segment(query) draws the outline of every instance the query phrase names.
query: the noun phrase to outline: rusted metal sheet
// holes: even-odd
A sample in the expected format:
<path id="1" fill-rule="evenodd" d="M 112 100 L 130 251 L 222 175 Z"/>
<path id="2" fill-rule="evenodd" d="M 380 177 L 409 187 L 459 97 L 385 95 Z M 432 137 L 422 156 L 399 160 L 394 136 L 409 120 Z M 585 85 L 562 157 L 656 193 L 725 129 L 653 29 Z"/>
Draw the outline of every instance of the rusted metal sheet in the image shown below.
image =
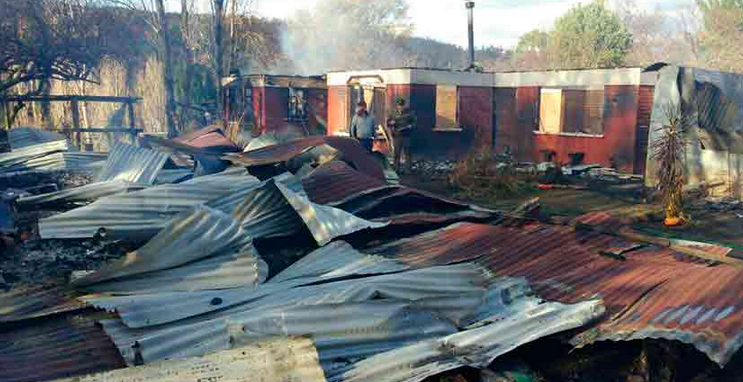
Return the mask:
<path id="1" fill-rule="evenodd" d="M 302 180 L 304 188 L 312 201 L 319 204 L 332 204 L 341 202 L 351 197 L 363 192 L 388 186 L 383 180 L 373 177 L 367 175 L 351 168 L 347 163 L 339 161 L 332 161 L 319 166 Z"/>
<path id="2" fill-rule="evenodd" d="M 233 382 L 268 381 L 277 382 L 301 381 L 312 382 L 325 382 L 325 377 L 318 361 L 318 356 L 313 341 L 308 338 L 278 338 L 256 343 L 244 344 L 233 349 L 210 354 L 200 357 L 163 361 L 157 363 L 76 378 L 58 380 L 57 382 L 130 382 L 134 381 L 149 382 L 201 382 L 210 381 Z"/>
<path id="3" fill-rule="evenodd" d="M 297 156 L 314 147 L 326 144 L 341 152 L 343 160 L 353 164 L 356 169 L 370 176 L 380 179 L 384 179 L 384 173 L 381 164 L 362 147 L 354 138 L 315 136 L 271 146 L 239 154 L 226 155 L 224 158 L 236 164 L 247 166 L 259 166 L 270 165 L 285 162 Z"/>
<path id="4" fill-rule="evenodd" d="M 621 261 L 601 255 L 601 251 L 629 247 L 634 242 L 594 232 L 575 231 L 569 228 L 536 224 L 519 227 L 493 226 L 463 223 L 372 249 L 367 252 L 386 256 L 416 266 L 441 265 L 476 259 L 478 263 L 486 266 L 498 276 L 525 277 L 539 294 L 549 300 L 571 303 L 597 298 L 603 299 L 607 312 L 598 328 L 604 338 L 654 338 L 660 324 L 665 337 L 691 344 L 717 362 L 724 365 L 743 342 L 737 336 L 743 329 L 743 312 L 736 303 L 743 295 L 743 283 L 732 280 L 742 276 L 742 270 L 724 265 L 712 267 L 692 261 L 671 249 L 648 246 L 625 254 L 626 260 Z M 706 320 L 697 325 L 679 325 L 677 320 L 653 320 L 664 309 L 676 308 L 678 314 L 684 306 L 716 308 L 718 314 L 727 311 L 717 320 Z M 618 318 L 624 318 L 633 325 L 631 334 L 625 329 L 614 337 L 614 321 Z M 635 311 L 638 306 L 663 307 L 653 313 L 627 316 L 629 311 Z M 708 280 L 720 280 L 713 283 Z"/>
<path id="5" fill-rule="evenodd" d="M 16 288 L 7 293 L 0 294 L 0 322 L 16 321 L 72 311 L 82 309 L 89 305 L 76 299 L 81 295 L 74 291 L 61 287 L 51 288 L 43 285 L 39 286 Z"/>
<path id="6" fill-rule="evenodd" d="M 125 367 L 125 364 L 117 349 L 109 338 L 95 322 L 95 318 L 89 310 L 80 314 L 71 314 L 0 327 L 0 380 L 4 382 L 34 382 L 81 375 Z"/>
<path id="7" fill-rule="evenodd" d="M 221 127 L 216 125 L 213 125 L 175 138 L 174 141 L 196 147 L 217 152 L 237 152 L 241 151 L 239 147 L 225 135 Z"/>

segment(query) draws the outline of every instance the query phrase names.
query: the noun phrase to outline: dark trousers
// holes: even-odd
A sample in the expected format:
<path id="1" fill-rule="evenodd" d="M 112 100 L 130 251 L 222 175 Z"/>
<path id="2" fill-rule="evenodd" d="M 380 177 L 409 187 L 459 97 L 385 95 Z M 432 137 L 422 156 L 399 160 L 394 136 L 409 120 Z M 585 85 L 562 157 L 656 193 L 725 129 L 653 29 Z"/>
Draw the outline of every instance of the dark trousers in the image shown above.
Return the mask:
<path id="1" fill-rule="evenodd" d="M 373 143 L 374 143 L 373 139 L 369 138 L 360 138 L 358 140 L 361 146 L 371 153 L 373 150 Z"/>
<path id="2" fill-rule="evenodd" d="M 411 144 L 411 140 L 409 136 L 405 135 L 397 135 L 393 137 L 394 143 L 394 167 L 396 171 L 401 171 L 401 158 L 404 151 L 405 155 L 406 167 L 410 168 L 412 164 L 412 158 L 410 146 Z"/>

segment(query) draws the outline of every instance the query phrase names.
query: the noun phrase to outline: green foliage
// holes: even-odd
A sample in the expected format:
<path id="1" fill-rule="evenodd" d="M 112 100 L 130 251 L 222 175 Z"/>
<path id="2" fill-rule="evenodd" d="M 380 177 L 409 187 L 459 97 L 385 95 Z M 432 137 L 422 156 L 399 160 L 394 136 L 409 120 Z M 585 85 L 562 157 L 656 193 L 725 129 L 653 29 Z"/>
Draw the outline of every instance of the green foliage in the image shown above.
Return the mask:
<path id="1" fill-rule="evenodd" d="M 516 48 L 516 52 L 520 53 L 529 52 L 539 52 L 544 51 L 547 49 L 550 39 L 549 33 L 543 31 L 537 30 L 532 30 L 519 38 L 518 44 Z"/>
<path id="2" fill-rule="evenodd" d="M 632 35 L 618 16 L 609 9 L 601 2 L 594 2 L 587 5 L 578 5 L 573 8 L 565 15 L 557 20 L 552 34 L 556 58 L 562 67 L 571 68 L 606 68 L 619 66 L 623 64 L 632 46 Z"/>

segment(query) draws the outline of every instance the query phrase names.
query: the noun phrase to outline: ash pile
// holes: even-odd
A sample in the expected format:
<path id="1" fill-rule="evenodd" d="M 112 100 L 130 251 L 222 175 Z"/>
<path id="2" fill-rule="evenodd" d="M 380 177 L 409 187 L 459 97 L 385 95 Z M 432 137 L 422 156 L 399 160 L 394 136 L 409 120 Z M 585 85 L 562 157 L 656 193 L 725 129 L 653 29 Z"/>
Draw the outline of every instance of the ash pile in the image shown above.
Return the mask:
<path id="1" fill-rule="evenodd" d="M 493 363 L 541 340 L 560 338 L 563 345 L 578 349 L 602 341 L 630 341 L 659 336 L 688 343 L 698 355 L 717 367 L 727 365 L 740 348 L 743 310 L 732 308 L 743 295 L 742 268 L 722 264 L 715 267 L 684 259 L 666 249 L 640 245 L 598 232 L 578 232 L 566 226 L 552 226 L 465 204 L 391 182 L 383 164 L 352 139 L 339 137 L 308 137 L 244 152 L 218 129 L 210 128 L 171 140 L 145 136 L 138 147 L 119 143 L 108 153 L 81 162 L 55 159 L 78 155 L 62 141 L 42 142 L 0 154 L 0 176 L 36 178 L 43 184 L 17 183 L 4 202 L 2 269 L 6 292 L 0 295 L 0 366 L 1 381 L 147 381 L 421 381 L 431 378 L 477 379 L 498 378 Z M 85 184 L 44 186 L 48 172 L 94 173 Z M 730 288 L 724 297 L 709 288 L 687 289 L 688 284 L 712 275 Z M 627 247 L 621 261 L 600 254 Z M 48 160 L 54 168 L 37 165 Z M 629 289 L 626 280 L 637 280 Z"/>

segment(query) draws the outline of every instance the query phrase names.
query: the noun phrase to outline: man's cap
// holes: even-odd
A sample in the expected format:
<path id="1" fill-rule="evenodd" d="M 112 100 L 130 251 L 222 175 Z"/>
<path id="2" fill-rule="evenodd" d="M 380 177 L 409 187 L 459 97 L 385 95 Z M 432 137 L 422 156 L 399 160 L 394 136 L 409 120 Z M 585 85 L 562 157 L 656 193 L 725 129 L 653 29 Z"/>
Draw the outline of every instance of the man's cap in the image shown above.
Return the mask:
<path id="1" fill-rule="evenodd" d="M 396 104 L 399 105 L 405 105 L 406 102 L 404 98 L 402 97 L 397 97 L 395 101 Z"/>

